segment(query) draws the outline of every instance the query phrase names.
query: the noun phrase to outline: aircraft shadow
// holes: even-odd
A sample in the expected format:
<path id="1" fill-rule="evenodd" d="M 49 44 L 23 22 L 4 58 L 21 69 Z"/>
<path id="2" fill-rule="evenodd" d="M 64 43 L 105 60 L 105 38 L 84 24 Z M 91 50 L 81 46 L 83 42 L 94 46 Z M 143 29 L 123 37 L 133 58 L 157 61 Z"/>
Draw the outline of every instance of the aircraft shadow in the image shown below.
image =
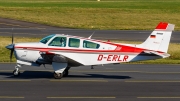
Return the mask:
<path id="1" fill-rule="evenodd" d="M 0 72 L 0 77 L 1 75 L 8 76 L 4 78 L 18 79 L 42 79 L 49 78 L 53 78 L 53 73 L 52 72 L 44 71 L 24 71 L 23 73 L 22 71 L 20 75 L 15 77 L 12 73 L 8 72 Z"/>
<path id="2" fill-rule="evenodd" d="M 83 75 L 70 75 L 67 77 L 74 78 L 98 78 L 111 79 L 131 79 L 131 77 L 129 76 L 113 75 L 109 75 L 97 74 L 87 74 Z"/>
<path id="3" fill-rule="evenodd" d="M 53 76 L 53 72 L 45 71 L 25 71 L 21 73 L 20 76 L 14 77 L 12 73 L 8 72 L 0 72 L 0 76 L 7 76 L 4 78 L 19 79 L 49 79 L 54 78 Z M 113 75 L 96 74 L 88 74 L 80 75 L 76 74 L 78 75 L 73 75 L 69 74 L 68 77 L 63 77 L 66 78 L 97 78 L 112 79 L 131 79 L 131 77 L 129 76 Z"/>

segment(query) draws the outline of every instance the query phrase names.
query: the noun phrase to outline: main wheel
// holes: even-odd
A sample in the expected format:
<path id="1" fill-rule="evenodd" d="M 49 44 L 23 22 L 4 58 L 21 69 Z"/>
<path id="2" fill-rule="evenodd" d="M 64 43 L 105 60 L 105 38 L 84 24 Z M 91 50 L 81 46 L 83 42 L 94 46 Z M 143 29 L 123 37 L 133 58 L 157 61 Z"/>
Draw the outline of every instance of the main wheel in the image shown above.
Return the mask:
<path id="1" fill-rule="evenodd" d="M 14 76 L 19 76 L 20 75 L 20 71 L 18 70 L 14 70 L 13 73 Z"/>
<path id="2" fill-rule="evenodd" d="M 62 74 L 60 73 L 58 73 L 54 72 L 54 78 L 57 79 L 61 79 L 62 78 Z"/>

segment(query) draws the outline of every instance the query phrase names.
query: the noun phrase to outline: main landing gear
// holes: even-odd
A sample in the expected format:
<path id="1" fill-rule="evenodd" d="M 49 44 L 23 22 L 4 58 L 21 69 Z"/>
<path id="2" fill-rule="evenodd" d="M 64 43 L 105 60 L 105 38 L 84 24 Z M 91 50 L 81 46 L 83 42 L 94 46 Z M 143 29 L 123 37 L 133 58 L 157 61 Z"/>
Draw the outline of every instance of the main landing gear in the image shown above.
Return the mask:
<path id="1" fill-rule="evenodd" d="M 61 73 L 54 72 L 54 78 L 57 79 L 61 79 L 63 77 L 67 77 L 69 73 L 69 71 L 67 71 L 71 68 L 69 67 L 68 67 Z"/>
<path id="2" fill-rule="evenodd" d="M 15 66 L 15 70 L 13 72 L 14 77 L 15 76 L 19 76 L 20 74 L 19 68 L 22 66 L 18 64 Z"/>
<path id="3" fill-rule="evenodd" d="M 63 77 L 62 73 L 58 73 L 54 72 L 54 78 L 57 79 L 61 79 Z"/>
<path id="4" fill-rule="evenodd" d="M 70 67 L 66 64 L 68 63 L 61 63 L 53 62 L 52 65 L 55 72 L 54 73 L 54 78 L 57 79 L 62 79 L 60 78 L 64 77 L 68 76 Z M 20 74 L 19 68 L 21 68 L 21 66 L 22 65 L 18 64 L 15 66 L 15 70 L 13 72 L 14 77 L 15 76 L 19 76 Z"/>

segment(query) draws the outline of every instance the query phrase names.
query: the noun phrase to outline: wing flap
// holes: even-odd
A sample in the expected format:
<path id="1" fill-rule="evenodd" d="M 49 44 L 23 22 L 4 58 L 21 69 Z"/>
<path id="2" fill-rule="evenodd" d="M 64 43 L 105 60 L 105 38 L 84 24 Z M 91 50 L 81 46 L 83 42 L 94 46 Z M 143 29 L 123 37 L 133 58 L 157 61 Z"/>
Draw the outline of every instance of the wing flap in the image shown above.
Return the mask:
<path id="1" fill-rule="evenodd" d="M 164 58 L 169 57 L 171 55 L 167 53 L 161 53 L 153 51 L 143 51 L 144 53 L 149 54 L 160 56 Z"/>
<path id="2" fill-rule="evenodd" d="M 84 64 L 80 62 L 69 57 L 58 52 L 53 52 L 49 51 L 47 52 L 40 52 L 41 55 L 44 60 L 50 62 L 50 63 L 54 62 L 59 63 L 68 63 L 68 65 L 73 66 L 79 66 Z"/>

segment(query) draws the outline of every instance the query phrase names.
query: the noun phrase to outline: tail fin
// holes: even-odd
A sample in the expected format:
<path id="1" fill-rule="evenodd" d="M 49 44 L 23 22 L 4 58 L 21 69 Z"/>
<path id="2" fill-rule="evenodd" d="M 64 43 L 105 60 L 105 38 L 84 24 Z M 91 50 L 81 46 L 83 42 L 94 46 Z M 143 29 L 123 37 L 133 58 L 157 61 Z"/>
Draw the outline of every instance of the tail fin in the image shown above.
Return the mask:
<path id="1" fill-rule="evenodd" d="M 175 25 L 163 22 L 160 22 L 157 26 L 156 28 L 150 35 L 146 40 L 146 41 L 139 45 L 139 47 L 144 48 L 150 50 L 160 51 L 163 52 L 167 53 L 170 40 L 172 32 L 174 29 Z"/>

